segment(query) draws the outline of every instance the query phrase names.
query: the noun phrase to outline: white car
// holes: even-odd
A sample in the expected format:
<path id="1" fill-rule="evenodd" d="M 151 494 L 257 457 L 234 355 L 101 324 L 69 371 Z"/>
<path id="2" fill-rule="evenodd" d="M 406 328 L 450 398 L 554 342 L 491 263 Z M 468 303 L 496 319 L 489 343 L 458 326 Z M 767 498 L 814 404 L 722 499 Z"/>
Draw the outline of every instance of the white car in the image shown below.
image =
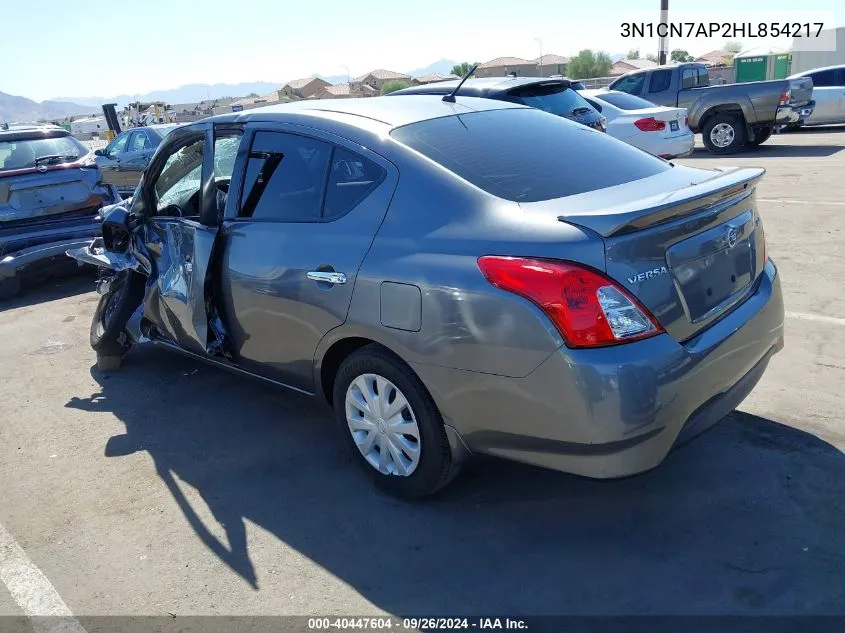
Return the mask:
<path id="1" fill-rule="evenodd" d="M 692 152 L 694 145 L 694 135 L 688 126 L 686 108 L 680 108 L 659 106 L 636 96 L 619 91 L 603 90 L 583 90 L 579 93 L 607 119 L 607 134 L 654 155 L 667 159 L 686 155 Z"/>
<path id="2" fill-rule="evenodd" d="M 802 120 L 799 124 L 808 126 L 828 124 L 840 124 L 845 123 L 845 65 L 813 69 L 795 74 L 789 78 L 810 77 L 813 81 L 812 98 L 815 102 L 815 106 L 810 116 Z"/>

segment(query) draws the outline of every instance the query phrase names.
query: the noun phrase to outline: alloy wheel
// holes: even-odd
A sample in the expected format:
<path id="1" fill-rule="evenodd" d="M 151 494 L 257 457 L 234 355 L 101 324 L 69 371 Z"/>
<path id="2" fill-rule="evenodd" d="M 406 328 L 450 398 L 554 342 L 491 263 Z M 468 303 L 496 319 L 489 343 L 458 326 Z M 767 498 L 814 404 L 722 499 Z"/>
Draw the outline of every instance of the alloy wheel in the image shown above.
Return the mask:
<path id="1" fill-rule="evenodd" d="M 346 391 L 345 404 L 347 425 L 357 447 L 367 462 L 383 475 L 410 476 L 418 466 L 421 452 L 420 431 L 413 411 L 405 395 L 391 382 L 380 375 L 368 373 L 360 375 L 352 381 Z"/>
<path id="2" fill-rule="evenodd" d="M 714 125 L 710 132 L 710 139 L 713 145 L 720 148 L 725 148 L 729 146 L 733 143 L 735 136 L 735 130 L 731 124 L 722 122 Z"/>

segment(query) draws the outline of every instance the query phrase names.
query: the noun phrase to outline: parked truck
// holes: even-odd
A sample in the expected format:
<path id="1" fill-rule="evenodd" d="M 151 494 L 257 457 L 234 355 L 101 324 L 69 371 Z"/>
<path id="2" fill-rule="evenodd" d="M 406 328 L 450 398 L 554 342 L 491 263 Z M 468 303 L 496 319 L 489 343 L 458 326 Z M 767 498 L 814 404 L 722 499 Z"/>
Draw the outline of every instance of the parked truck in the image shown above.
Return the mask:
<path id="1" fill-rule="evenodd" d="M 735 84 L 711 85 L 706 65 L 700 63 L 682 63 L 626 73 L 609 85 L 608 89 L 626 92 L 660 105 L 686 108 L 688 112 L 688 126 L 696 133 L 701 133 L 705 147 L 712 152 L 722 154 L 733 153 L 747 146 L 756 146 L 766 141 L 777 126 L 792 124 L 808 116 L 813 112 L 814 103 L 812 99 L 813 84 L 811 79 L 806 77 Z"/>

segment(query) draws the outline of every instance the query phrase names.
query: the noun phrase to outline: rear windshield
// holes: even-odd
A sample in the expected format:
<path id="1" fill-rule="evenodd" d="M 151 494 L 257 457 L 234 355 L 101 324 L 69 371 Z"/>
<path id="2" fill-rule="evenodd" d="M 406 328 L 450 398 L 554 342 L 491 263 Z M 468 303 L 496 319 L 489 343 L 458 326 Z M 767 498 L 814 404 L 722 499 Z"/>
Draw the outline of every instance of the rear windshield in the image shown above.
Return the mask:
<path id="1" fill-rule="evenodd" d="M 10 140 L 6 141 L 0 140 L 0 171 L 30 168 L 35 167 L 39 164 L 58 164 L 75 160 L 88 153 L 87 148 L 71 136 L 51 138 L 37 138 Z"/>
<path id="2" fill-rule="evenodd" d="M 556 116 L 552 116 L 534 109 L 515 108 L 471 113 L 422 121 L 394 129 L 390 134 L 393 138 L 428 157 L 462 178 L 493 195 L 512 201 L 531 202 L 563 197 L 621 184 L 651 176 L 672 168 L 669 164 L 608 135 Z"/>
<path id="3" fill-rule="evenodd" d="M 637 110 L 651 108 L 655 107 L 655 104 L 639 97 L 625 93 L 602 93 L 594 95 L 599 99 L 619 108 L 625 110 Z"/>
<path id="4" fill-rule="evenodd" d="M 574 90 L 558 83 L 544 85 L 540 84 L 512 90 L 507 93 L 510 101 L 519 103 L 560 116 L 569 116 L 581 114 L 592 109 L 585 99 Z"/>

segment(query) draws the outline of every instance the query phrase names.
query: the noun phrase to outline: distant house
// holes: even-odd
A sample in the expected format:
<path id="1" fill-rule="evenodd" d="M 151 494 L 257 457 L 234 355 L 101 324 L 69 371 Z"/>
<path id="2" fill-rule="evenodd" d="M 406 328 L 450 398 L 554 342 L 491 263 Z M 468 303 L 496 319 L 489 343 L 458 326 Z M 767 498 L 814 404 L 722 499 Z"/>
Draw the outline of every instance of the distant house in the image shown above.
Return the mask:
<path id="1" fill-rule="evenodd" d="M 459 79 L 458 75 L 434 73 L 415 78 L 418 84 L 427 84 Z"/>
<path id="2" fill-rule="evenodd" d="M 513 73 L 517 76 L 537 76 L 538 72 L 537 62 L 515 57 L 500 57 L 481 64 L 476 71 L 475 76 L 480 77 L 502 77 Z"/>
<path id="3" fill-rule="evenodd" d="M 416 79 L 403 73 L 382 69 L 377 69 L 353 79 L 350 83 L 354 90 L 356 86 L 368 86 L 378 93 L 386 82 L 398 80 L 404 81 L 412 85 L 417 83 Z"/>
<path id="4" fill-rule="evenodd" d="M 279 89 L 270 92 L 265 95 L 258 97 L 246 97 L 235 100 L 225 106 L 214 109 L 214 114 L 219 114 L 231 112 L 235 112 L 282 103 L 288 102 L 292 100 Z"/>
<path id="5" fill-rule="evenodd" d="M 731 65 L 736 54 L 733 52 L 725 50 L 716 50 L 710 52 L 695 59 L 694 61 L 704 63 L 708 66 L 727 66 Z"/>
<path id="6" fill-rule="evenodd" d="M 614 63 L 611 69 L 611 75 L 621 75 L 629 72 L 651 68 L 657 66 L 657 63 L 647 59 L 623 59 Z"/>
<path id="7" fill-rule="evenodd" d="M 567 66 L 570 60 L 570 58 L 553 54 L 547 54 L 533 60 L 539 72 L 539 76 L 543 77 L 557 74 L 566 75 Z"/>
<path id="8" fill-rule="evenodd" d="M 362 97 L 371 97 L 379 95 L 379 91 L 367 84 L 351 82 L 325 86 L 318 91 L 312 98 L 319 99 L 336 99 Z"/>
<path id="9" fill-rule="evenodd" d="M 332 84 L 319 77 L 310 77 L 290 81 L 283 85 L 280 90 L 280 94 L 292 100 L 297 99 L 304 99 L 315 96 L 321 89 Z"/>

